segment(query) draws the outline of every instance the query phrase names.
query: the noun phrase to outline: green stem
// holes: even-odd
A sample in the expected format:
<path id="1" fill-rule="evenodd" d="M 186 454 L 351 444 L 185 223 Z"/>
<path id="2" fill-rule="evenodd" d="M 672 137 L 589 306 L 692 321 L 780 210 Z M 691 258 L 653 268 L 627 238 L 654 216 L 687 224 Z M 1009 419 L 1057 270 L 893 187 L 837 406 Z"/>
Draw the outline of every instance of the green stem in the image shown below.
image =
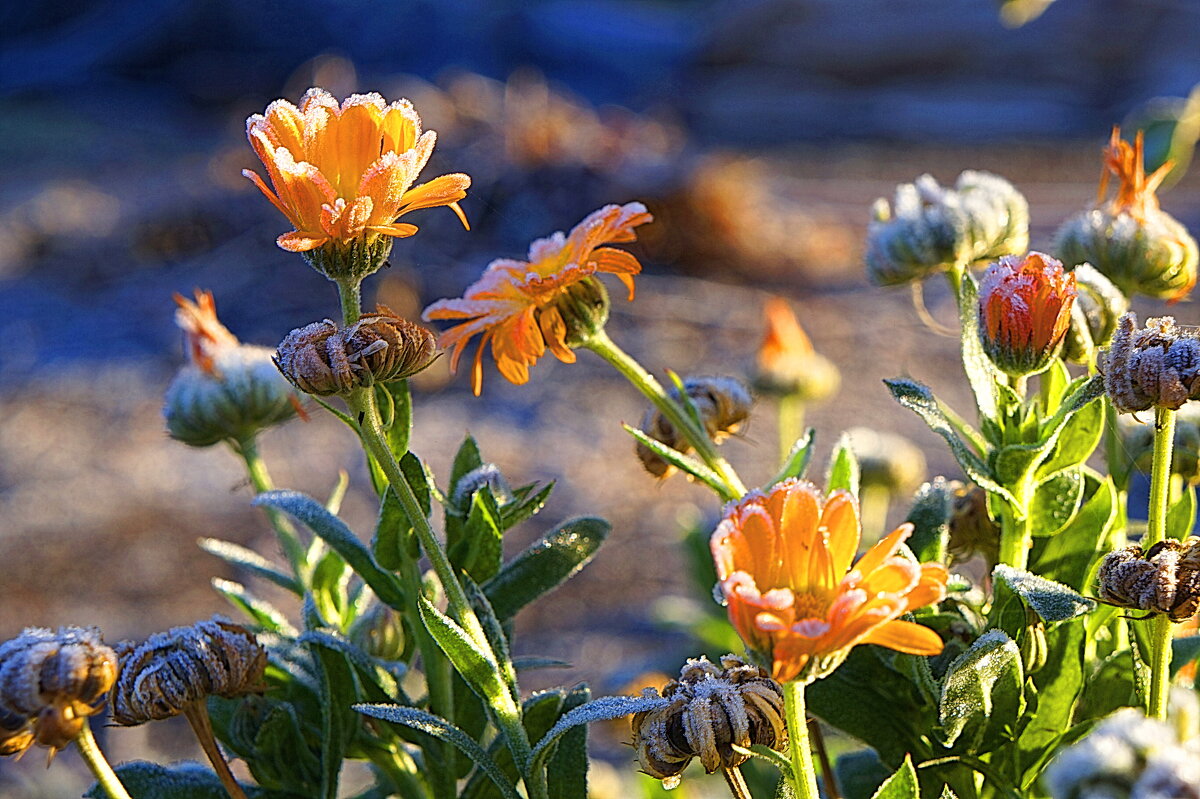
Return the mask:
<path id="1" fill-rule="evenodd" d="M 810 748 L 804 696 L 805 683 L 798 680 L 782 684 L 785 703 L 785 719 L 789 734 L 789 754 L 792 767 L 791 784 L 795 799 L 819 799 L 815 769 Z"/>
<path id="2" fill-rule="evenodd" d="M 802 397 L 794 393 L 789 393 L 780 397 L 778 404 L 778 426 L 780 462 L 785 462 L 793 446 L 804 431 L 805 403 Z"/>
<path id="3" fill-rule="evenodd" d="M 677 430 L 681 431 L 704 463 L 718 475 L 725 488 L 723 500 L 739 499 L 747 493 L 747 489 L 731 466 L 717 451 L 715 445 L 704 430 L 699 429 L 677 401 L 673 399 L 657 380 L 634 359 L 619 347 L 601 330 L 594 334 L 585 345 L 615 368 L 660 410 L 666 418 Z"/>
<path id="4" fill-rule="evenodd" d="M 190 703 L 184 707 L 183 713 L 226 791 L 232 799 L 248 799 L 232 773 L 215 739 L 204 698 Z"/>
<path id="5" fill-rule="evenodd" d="M 283 513 L 273 508 L 268 507 L 264 509 L 275 532 L 281 547 L 292 569 L 294 576 L 303 583 L 308 571 L 307 559 L 297 531 Z M 259 452 L 255 435 L 237 442 L 234 448 L 244 461 L 248 475 L 257 494 L 273 490 L 275 486 Z"/>
<path id="6" fill-rule="evenodd" d="M 1033 538 L 1032 515 L 1029 509 L 1032 504 L 1033 484 L 1028 475 L 1020 485 L 1014 486 L 1014 494 L 1024 511 L 1018 517 L 1018 509 L 1006 502 L 1002 503 L 1000 518 L 999 562 L 1024 570 L 1028 565 L 1028 557 Z"/>
<path id="7" fill-rule="evenodd" d="M 132 799 L 129 794 L 105 758 L 98 746 L 92 733 L 86 717 L 79 733 L 75 739 L 78 750 L 82 758 L 110 799 Z"/>
<path id="8" fill-rule="evenodd" d="M 339 295 L 344 326 L 349 326 L 357 322 L 361 314 L 361 281 L 353 278 L 336 281 Z"/>
<path id="9" fill-rule="evenodd" d="M 1147 527 L 1142 543 L 1143 552 L 1166 538 L 1166 522 L 1171 472 L 1170 473 L 1176 411 L 1166 408 L 1156 408 L 1154 445 Z M 1151 670 L 1147 711 L 1149 716 L 1165 720 L 1169 693 L 1172 626 L 1167 614 L 1156 614 L 1153 620 L 1149 664 Z"/>

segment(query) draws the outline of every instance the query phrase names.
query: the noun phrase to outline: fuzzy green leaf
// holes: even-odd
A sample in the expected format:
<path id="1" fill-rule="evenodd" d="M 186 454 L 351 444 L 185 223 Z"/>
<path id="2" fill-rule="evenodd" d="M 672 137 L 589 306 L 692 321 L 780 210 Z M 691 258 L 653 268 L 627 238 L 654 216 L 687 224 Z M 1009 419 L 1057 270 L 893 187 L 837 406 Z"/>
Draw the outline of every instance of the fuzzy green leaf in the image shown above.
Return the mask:
<path id="1" fill-rule="evenodd" d="M 1099 444 L 1104 428 L 1104 402 L 1087 403 L 1068 419 L 1059 433 L 1053 450 L 1044 462 L 1038 467 L 1037 476 L 1040 481 L 1061 472 L 1084 464 Z"/>
<path id="2" fill-rule="evenodd" d="M 265 558 L 253 550 L 228 541 L 212 538 L 201 538 L 198 542 L 199 547 L 204 551 L 221 559 L 234 566 L 275 584 L 299 596 L 303 595 L 303 589 L 294 577 L 279 570 Z"/>
<path id="3" fill-rule="evenodd" d="M 487 581 L 499 571 L 502 561 L 502 522 L 500 510 L 490 489 L 485 486 L 472 493 L 468 515 L 462 527 L 462 535 L 455 550 L 450 553 L 452 562 L 478 582 Z"/>
<path id="4" fill-rule="evenodd" d="M 412 403 L 411 396 L 406 379 L 381 385 L 378 390 L 386 393 L 390 396 L 393 413 L 387 429 L 387 439 L 389 447 L 398 461 L 409 451 L 412 427 Z"/>
<path id="5" fill-rule="evenodd" d="M 1073 519 L 1080 505 L 1084 490 L 1084 479 L 1080 470 L 1073 469 L 1060 472 L 1038 485 L 1035 491 L 1029 512 L 1032 518 L 1033 536 L 1049 536 L 1058 533 Z"/>
<path id="6" fill-rule="evenodd" d="M 484 749 L 468 735 L 444 719 L 419 709 L 397 705 L 379 704 L 358 704 L 353 706 L 353 710 L 368 716 L 415 729 L 453 745 L 480 768 L 496 785 L 506 799 L 520 799 L 519 795 L 508 779 Z"/>
<path id="7" fill-rule="evenodd" d="M 417 595 L 422 622 L 460 675 L 485 704 L 495 707 L 502 703 L 509 705 L 513 700 L 508 688 L 501 676 L 501 669 L 492 652 L 483 650 L 458 624 L 443 613 L 422 595 Z"/>
<path id="8" fill-rule="evenodd" d="M 919 562 L 942 561 L 949 536 L 949 522 L 953 511 L 954 495 L 944 477 L 937 477 L 931 482 L 924 484 L 918 491 L 905 521 L 913 524 L 913 533 L 907 543 Z"/>
<path id="9" fill-rule="evenodd" d="M 1094 474 L 1085 473 L 1085 496 L 1089 497 L 1069 524 L 1059 534 L 1046 538 L 1037 539 L 1031 561 L 1031 570 L 1050 579 L 1060 582 L 1077 591 L 1087 589 L 1088 576 L 1118 517 L 1119 509 L 1116 490 L 1110 477 L 1101 482 Z"/>
<path id="10" fill-rule="evenodd" d="M 667 700 L 657 697 L 605 696 L 585 703 L 565 713 L 551 729 L 536 745 L 533 750 L 533 768 L 540 768 L 540 761 L 547 756 L 551 748 L 563 735 L 576 726 L 601 721 L 606 721 L 657 708 L 666 704 Z"/>
<path id="11" fill-rule="evenodd" d="M 457 452 L 452 463 L 449 486 L 449 495 L 453 495 L 458 482 L 467 474 L 483 465 L 483 460 L 477 442 L 469 433 L 464 439 Z"/>
<path id="12" fill-rule="evenodd" d="M 254 501 L 256 505 L 264 505 L 282 510 L 304 524 L 340 555 L 384 603 L 395 609 L 405 608 L 404 587 L 396 576 L 382 569 L 368 550 L 340 519 L 328 512 L 321 503 L 306 495 L 293 491 L 270 491 L 259 495 Z"/>
<path id="13" fill-rule="evenodd" d="M 996 387 L 1002 377 L 983 350 L 978 329 L 978 309 L 977 288 L 973 277 L 969 271 L 964 271 L 959 293 L 962 361 L 981 417 L 995 421 L 999 416 Z"/>
<path id="14" fill-rule="evenodd" d="M 650 450 L 663 460 L 707 485 L 723 497 L 727 490 L 718 475 L 707 466 L 651 437 L 642 431 L 627 425 L 623 425 L 624 429 L 629 433 L 641 444 Z"/>
<path id="15" fill-rule="evenodd" d="M 556 587 L 576 573 L 591 560 L 611 529 L 607 522 L 599 518 L 583 517 L 566 522 L 529 546 L 506 564 L 497 575 L 481 586 L 501 622 L 511 619 L 521 608 Z"/>
<path id="16" fill-rule="evenodd" d="M 872 799 L 920 799 L 920 793 L 917 774 L 910 757 L 906 756 L 903 763 L 898 770 L 883 783 Z"/>
<path id="17" fill-rule="evenodd" d="M 547 764 L 548 791 L 550 799 L 575 799 L 588 796 L 588 729 L 584 724 L 568 730 L 560 739 Z M 568 713 L 587 704 L 591 699 L 590 688 L 585 684 L 573 688 L 563 700 L 562 713 Z M 535 738 L 531 730 L 531 739 Z"/>
<path id="18" fill-rule="evenodd" d="M 831 457 L 826 480 L 826 491 L 831 492 L 837 490 L 845 490 L 858 497 L 860 485 L 860 470 L 858 460 L 852 448 L 850 439 L 847 434 L 843 434 L 835 447 Z"/>
<path id="19" fill-rule="evenodd" d="M 814 451 L 815 429 L 810 427 L 792 446 L 780 469 L 764 488 L 768 488 L 785 479 L 803 477 L 812 459 Z"/>
<path id="20" fill-rule="evenodd" d="M 1044 621 L 1051 624 L 1076 618 L 1090 612 L 1097 606 L 1095 601 L 1081 595 L 1066 585 L 1047 579 L 1033 573 L 1003 564 L 999 564 L 993 569 L 994 580 L 1001 581 L 1023 600 Z"/>
<path id="21" fill-rule="evenodd" d="M 358 699 L 353 669 L 343 653 L 323 645 L 322 640 L 311 638 L 302 639 L 312 652 L 320 670 L 321 718 L 321 799 L 337 799 L 340 774 L 347 751 L 357 732 L 359 723 L 351 708 L 354 702 Z"/>
<path id="22" fill-rule="evenodd" d="M 507 503 L 501 507 L 501 528 L 506 531 L 539 512 L 544 506 L 554 487 L 554 482 L 550 482 L 531 495 L 529 491 L 535 486 L 531 485 L 514 490 L 514 495 L 518 498 L 511 502 Z"/>
<path id="23" fill-rule="evenodd" d="M 958 749 L 973 752 L 989 751 L 1014 736 L 1025 705 L 1023 693 L 1024 677 L 1018 645 L 1005 633 L 994 628 L 980 636 L 968 650 L 952 662 L 944 678 L 939 714 L 946 746 L 953 746 L 959 741 Z"/>
<path id="24" fill-rule="evenodd" d="M 265 630 L 286 635 L 295 634 L 295 630 L 285 615 L 270 603 L 252 594 L 241 584 L 219 578 L 212 578 L 211 583 L 214 589 L 228 601 L 247 615 L 257 625 Z"/>
<path id="25" fill-rule="evenodd" d="M 114 767 L 118 777 L 134 799 L 228 799 L 228 794 L 216 774 L 206 765 L 194 762 L 181 762 L 166 766 L 144 761 L 131 761 Z M 97 782 L 83 796 L 87 799 L 109 799 L 109 795 Z M 241 785 L 249 799 L 255 799 L 266 796 L 262 790 L 252 786 Z"/>
<path id="26" fill-rule="evenodd" d="M 1165 531 L 1166 537 L 1182 540 L 1191 535 L 1195 525 L 1197 508 L 1194 486 L 1185 486 L 1181 497 L 1169 507 L 1165 523 Z"/>

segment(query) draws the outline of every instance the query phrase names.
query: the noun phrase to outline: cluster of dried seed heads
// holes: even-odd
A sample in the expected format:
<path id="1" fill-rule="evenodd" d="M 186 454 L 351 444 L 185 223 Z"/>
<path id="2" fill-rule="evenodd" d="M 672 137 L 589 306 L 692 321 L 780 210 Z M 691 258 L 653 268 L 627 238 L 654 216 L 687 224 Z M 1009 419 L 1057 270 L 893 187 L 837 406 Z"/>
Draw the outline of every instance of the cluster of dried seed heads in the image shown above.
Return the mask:
<path id="1" fill-rule="evenodd" d="M 375 383 L 402 380 L 425 369 L 437 358 L 436 337 L 431 331 L 397 316 L 384 306 L 377 306 L 376 313 L 363 315 L 357 322 L 343 329 L 328 319 L 291 331 L 279 346 L 274 360 L 281 373 L 301 391 L 316 395 L 344 394 L 354 389 L 371 386 Z"/>
<path id="2" fill-rule="evenodd" d="M 747 756 L 733 749 L 733 745 L 748 747 L 759 744 L 783 751 L 787 741 L 782 689 L 765 671 L 732 655 L 722 656 L 719 667 L 703 657 L 688 660 L 679 677 L 663 688 L 662 697 L 670 701 L 657 709 L 636 713 L 632 720 L 633 745 L 644 772 L 672 787 L 679 782 L 679 775 L 693 758 L 699 758 L 707 772 L 735 768 L 746 761 Z M 659 695 L 648 687 L 643 694 L 653 698 Z"/>
<path id="3" fill-rule="evenodd" d="M 1109 553 L 1102 562 L 1099 571 L 1099 598 L 1106 603 L 1117 606 L 1167 614 L 1171 621 L 1180 622 L 1191 618 L 1200 606 L 1200 538 L 1192 536 L 1184 541 L 1169 539 L 1156 543 L 1144 552 L 1140 546 L 1133 545 Z"/>
<path id="4" fill-rule="evenodd" d="M 1137 319 L 1133 313 L 1126 313 L 1121 319 L 1109 349 L 1105 351 L 1102 366 L 1106 391 L 1119 412 L 1135 412 L 1157 407 L 1178 410 L 1187 400 L 1200 398 L 1200 340 L 1191 330 L 1177 326 L 1173 317 L 1160 317 L 1147 320 L 1145 329 L 1136 329 Z"/>
<path id="5" fill-rule="evenodd" d="M 708 436 L 716 443 L 737 432 L 749 416 L 753 401 L 749 390 L 740 380 L 730 377 L 701 377 L 686 379 L 683 384 L 686 394 L 698 413 Z M 650 409 L 643 418 L 641 428 L 648 436 L 682 453 L 688 453 L 692 448 L 685 435 L 680 431 L 657 409 Z M 672 473 L 673 467 L 650 449 L 639 442 L 636 447 L 636 453 L 646 470 L 656 477 L 666 478 Z M 677 401 L 679 397 L 677 389 L 670 392 Z"/>
<path id="6" fill-rule="evenodd" d="M 117 676 L 117 654 L 104 644 L 97 628 L 62 627 L 56 632 L 43 628 L 27 628 L 20 636 L 0 644 L 0 755 L 20 754 L 35 743 L 57 750 L 64 748 L 79 735 L 87 718 L 98 713 Z"/>
<path id="7" fill-rule="evenodd" d="M 242 627 L 215 617 L 213 619 L 155 634 L 139 646 L 125 648 L 120 657 L 120 677 L 114 690 L 112 705 L 113 720 L 119 725 L 130 726 L 174 716 L 186 711 L 189 706 L 212 694 L 229 698 L 261 690 L 261 679 L 267 663 L 266 652 L 251 632 Z"/>

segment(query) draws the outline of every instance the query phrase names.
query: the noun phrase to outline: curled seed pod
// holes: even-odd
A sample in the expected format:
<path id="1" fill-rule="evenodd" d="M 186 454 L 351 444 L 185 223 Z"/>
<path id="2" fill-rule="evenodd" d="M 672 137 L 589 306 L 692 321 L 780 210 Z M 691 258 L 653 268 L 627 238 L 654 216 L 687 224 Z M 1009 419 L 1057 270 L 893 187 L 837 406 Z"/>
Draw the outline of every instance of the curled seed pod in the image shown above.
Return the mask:
<path id="1" fill-rule="evenodd" d="M 368 609 L 357 617 L 347 633 L 347 637 L 362 650 L 371 656 L 385 660 L 401 660 L 406 646 L 406 635 L 401 617 L 391 608 L 381 602 L 372 601 Z"/>
<path id="2" fill-rule="evenodd" d="M 1070 327 L 1064 340 L 1064 357 L 1075 363 L 1088 363 L 1093 350 L 1107 346 L 1116 330 L 1120 318 L 1128 311 L 1129 302 L 1125 295 L 1106 277 L 1091 265 L 1084 262 L 1072 269 L 1076 281 L 1077 295 L 1073 306 Z"/>
<path id="3" fill-rule="evenodd" d="M 716 443 L 737 432 L 749 416 L 753 401 L 749 391 L 740 380 L 730 377 L 700 377 L 686 379 L 683 384 L 686 393 L 702 420 L 706 433 Z M 682 453 L 689 453 L 692 447 L 684 435 L 657 409 L 650 409 L 644 417 L 640 427 L 648 436 Z M 646 470 L 656 477 L 666 478 L 672 473 L 673 467 L 644 445 L 637 443 L 636 453 Z M 673 388 L 670 395 L 678 401 L 679 393 Z"/>
<path id="4" fill-rule="evenodd" d="M 953 485 L 954 499 L 949 524 L 948 552 L 954 562 L 965 562 L 976 554 L 983 556 L 989 565 L 993 565 L 998 561 L 1000 529 L 989 515 L 987 509 L 987 492 L 976 485 L 967 486 L 954 480 Z"/>
<path id="5" fill-rule="evenodd" d="M 117 676 L 117 654 L 103 643 L 98 628 L 63 627 L 56 632 L 42 628 L 28 628 L 20 636 L 0 644 L 0 754 L 14 754 L 23 751 L 35 742 L 55 750 L 65 748 L 80 732 L 87 717 L 98 713 Z"/>
<path id="6" fill-rule="evenodd" d="M 1133 545 L 1108 553 L 1101 564 L 1098 576 L 1100 600 L 1115 606 L 1167 614 L 1171 621 L 1180 622 L 1192 617 L 1200 606 L 1200 538 L 1190 537 L 1185 541 L 1169 539 L 1156 543 L 1144 552 L 1140 546 Z"/>
<path id="7" fill-rule="evenodd" d="M 300 390 L 315 395 L 342 394 L 380 382 L 398 381 L 424 370 L 436 359 L 436 337 L 431 331 L 397 316 L 384 306 L 378 306 L 375 313 L 365 315 L 344 330 L 328 319 L 291 331 L 280 344 L 274 361 L 281 373 Z"/>
<path id="8" fill-rule="evenodd" d="M 914 183 L 898 185 L 892 207 L 883 197 L 875 201 L 869 226 L 865 259 L 869 278 L 875 285 L 899 285 L 915 281 L 957 265 L 1023 253 L 1028 245 L 1029 206 L 1024 198 L 1007 180 L 986 172 L 966 171 L 959 176 L 954 189 L 942 188 L 930 175 L 922 175 Z"/>
<path id="9" fill-rule="evenodd" d="M 230 698 L 261 690 L 260 682 L 267 663 L 267 653 L 251 632 L 242 627 L 215 617 L 213 619 L 155 634 L 138 646 L 126 648 L 121 654 L 121 670 L 112 701 L 113 721 L 125 727 L 179 715 L 190 705 L 212 695 Z"/>
<path id="10" fill-rule="evenodd" d="M 190 361 L 176 374 L 165 395 L 163 413 L 168 432 L 173 438 L 191 446 L 204 447 L 223 441 L 244 441 L 261 430 L 287 420 L 296 414 L 298 400 L 294 391 L 273 366 L 271 349 L 241 343 L 217 319 L 214 299 L 210 292 L 197 291 L 195 303 L 175 294 L 177 323 L 184 332 Z"/>
<path id="11" fill-rule="evenodd" d="M 758 744 L 782 751 L 787 743 L 782 689 L 765 671 L 732 655 L 725 655 L 717 666 L 704 657 L 687 660 L 678 679 L 667 684 L 660 695 L 670 703 L 656 709 L 635 714 L 632 719 L 633 744 L 643 771 L 673 787 L 682 771 L 693 758 L 699 758 L 707 773 L 739 766 L 749 758 L 733 749 L 733 745 L 748 747 Z M 642 693 L 656 698 L 659 693 L 649 688 Z"/>
<path id="12" fill-rule="evenodd" d="M 1109 348 L 1101 354 L 1101 364 L 1106 392 L 1119 412 L 1135 412 L 1157 407 L 1177 410 L 1189 399 L 1200 398 L 1200 340 L 1193 329 L 1176 326 L 1173 316 L 1148 319 L 1145 329 L 1136 329 L 1136 315 L 1131 312 L 1122 316 Z"/>

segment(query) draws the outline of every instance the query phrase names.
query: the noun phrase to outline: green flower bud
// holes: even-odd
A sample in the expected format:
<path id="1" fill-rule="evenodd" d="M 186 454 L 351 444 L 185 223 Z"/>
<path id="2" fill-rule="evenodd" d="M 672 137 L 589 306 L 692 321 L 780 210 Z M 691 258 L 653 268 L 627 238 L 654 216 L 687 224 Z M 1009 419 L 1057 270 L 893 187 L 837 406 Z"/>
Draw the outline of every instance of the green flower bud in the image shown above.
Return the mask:
<path id="1" fill-rule="evenodd" d="M 915 281 L 952 267 L 1024 252 L 1028 245 L 1028 204 L 1024 197 L 1006 180 L 986 172 L 966 171 L 959 176 L 954 189 L 942 188 L 930 175 L 922 175 L 914 183 L 898 185 L 892 207 L 881 197 L 873 205 L 865 258 L 869 277 L 875 285 L 898 285 Z"/>
<path id="2" fill-rule="evenodd" d="M 584 346 L 595 334 L 603 329 L 608 319 L 610 307 L 609 295 L 603 284 L 594 277 L 588 277 L 565 288 L 554 302 L 546 309 L 540 310 L 539 317 L 550 309 L 555 310 L 560 315 L 565 326 L 564 344 L 572 349 Z"/>
<path id="3" fill-rule="evenodd" d="M 1170 168 L 1167 164 L 1148 177 L 1144 172 L 1142 135 L 1140 131 L 1133 146 L 1119 138 L 1119 130 L 1114 128 L 1112 138 L 1105 152 L 1105 171 L 1101 178 L 1100 198 L 1104 198 L 1110 173 L 1118 178 L 1119 184 L 1115 198 L 1068 219 L 1056 234 L 1056 251 L 1065 263 L 1091 263 L 1127 295 L 1140 294 L 1162 299 L 1178 300 L 1190 292 L 1196 282 L 1200 251 L 1195 240 L 1180 223 L 1159 208 L 1155 191 Z"/>
<path id="4" fill-rule="evenodd" d="M 368 609 L 355 620 L 348 632 L 349 639 L 367 654 L 380 659 L 392 661 L 402 659 L 405 650 L 406 638 L 401 618 L 392 609 L 380 602 L 373 602 Z"/>
<path id="5" fill-rule="evenodd" d="M 384 266 L 392 250 L 393 237 L 386 235 L 352 239 L 348 241 L 331 241 L 323 245 L 301 253 L 311 267 L 331 280 L 359 282 Z"/>
<path id="6" fill-rule="evenodd" d="M 1129 303 L 1124 294 L 1104 275 L 1089 264 L 1085 263 L 1072 268 L 1076 280 L 1077 296 L 1072 311 L 1071 322 L 1064 343 L 1064 357 L 1075 363 L 1088 363 L 1096 350 L 1108 345 L 1122 315 L 1128 311 Z"/>
<path id="7" fill-rule="evenodd" d="M 247 440 L 262 430 L 287 420 L 296 414 L 299 404 L 296 394 L 274 367 L 271 349 L 241 343 L 218 321 L 211 293 L 197 291 L 195 304 L 178 295 L 174 298 L 180 307 L 176 315 L 177 324 L 184 330 L 191 361 L 179 371 L 166 392 L 163 412 L 168 432 L 173 438 L 191 446 L 204 447 L 223 441 L 237 442 Z"/>

